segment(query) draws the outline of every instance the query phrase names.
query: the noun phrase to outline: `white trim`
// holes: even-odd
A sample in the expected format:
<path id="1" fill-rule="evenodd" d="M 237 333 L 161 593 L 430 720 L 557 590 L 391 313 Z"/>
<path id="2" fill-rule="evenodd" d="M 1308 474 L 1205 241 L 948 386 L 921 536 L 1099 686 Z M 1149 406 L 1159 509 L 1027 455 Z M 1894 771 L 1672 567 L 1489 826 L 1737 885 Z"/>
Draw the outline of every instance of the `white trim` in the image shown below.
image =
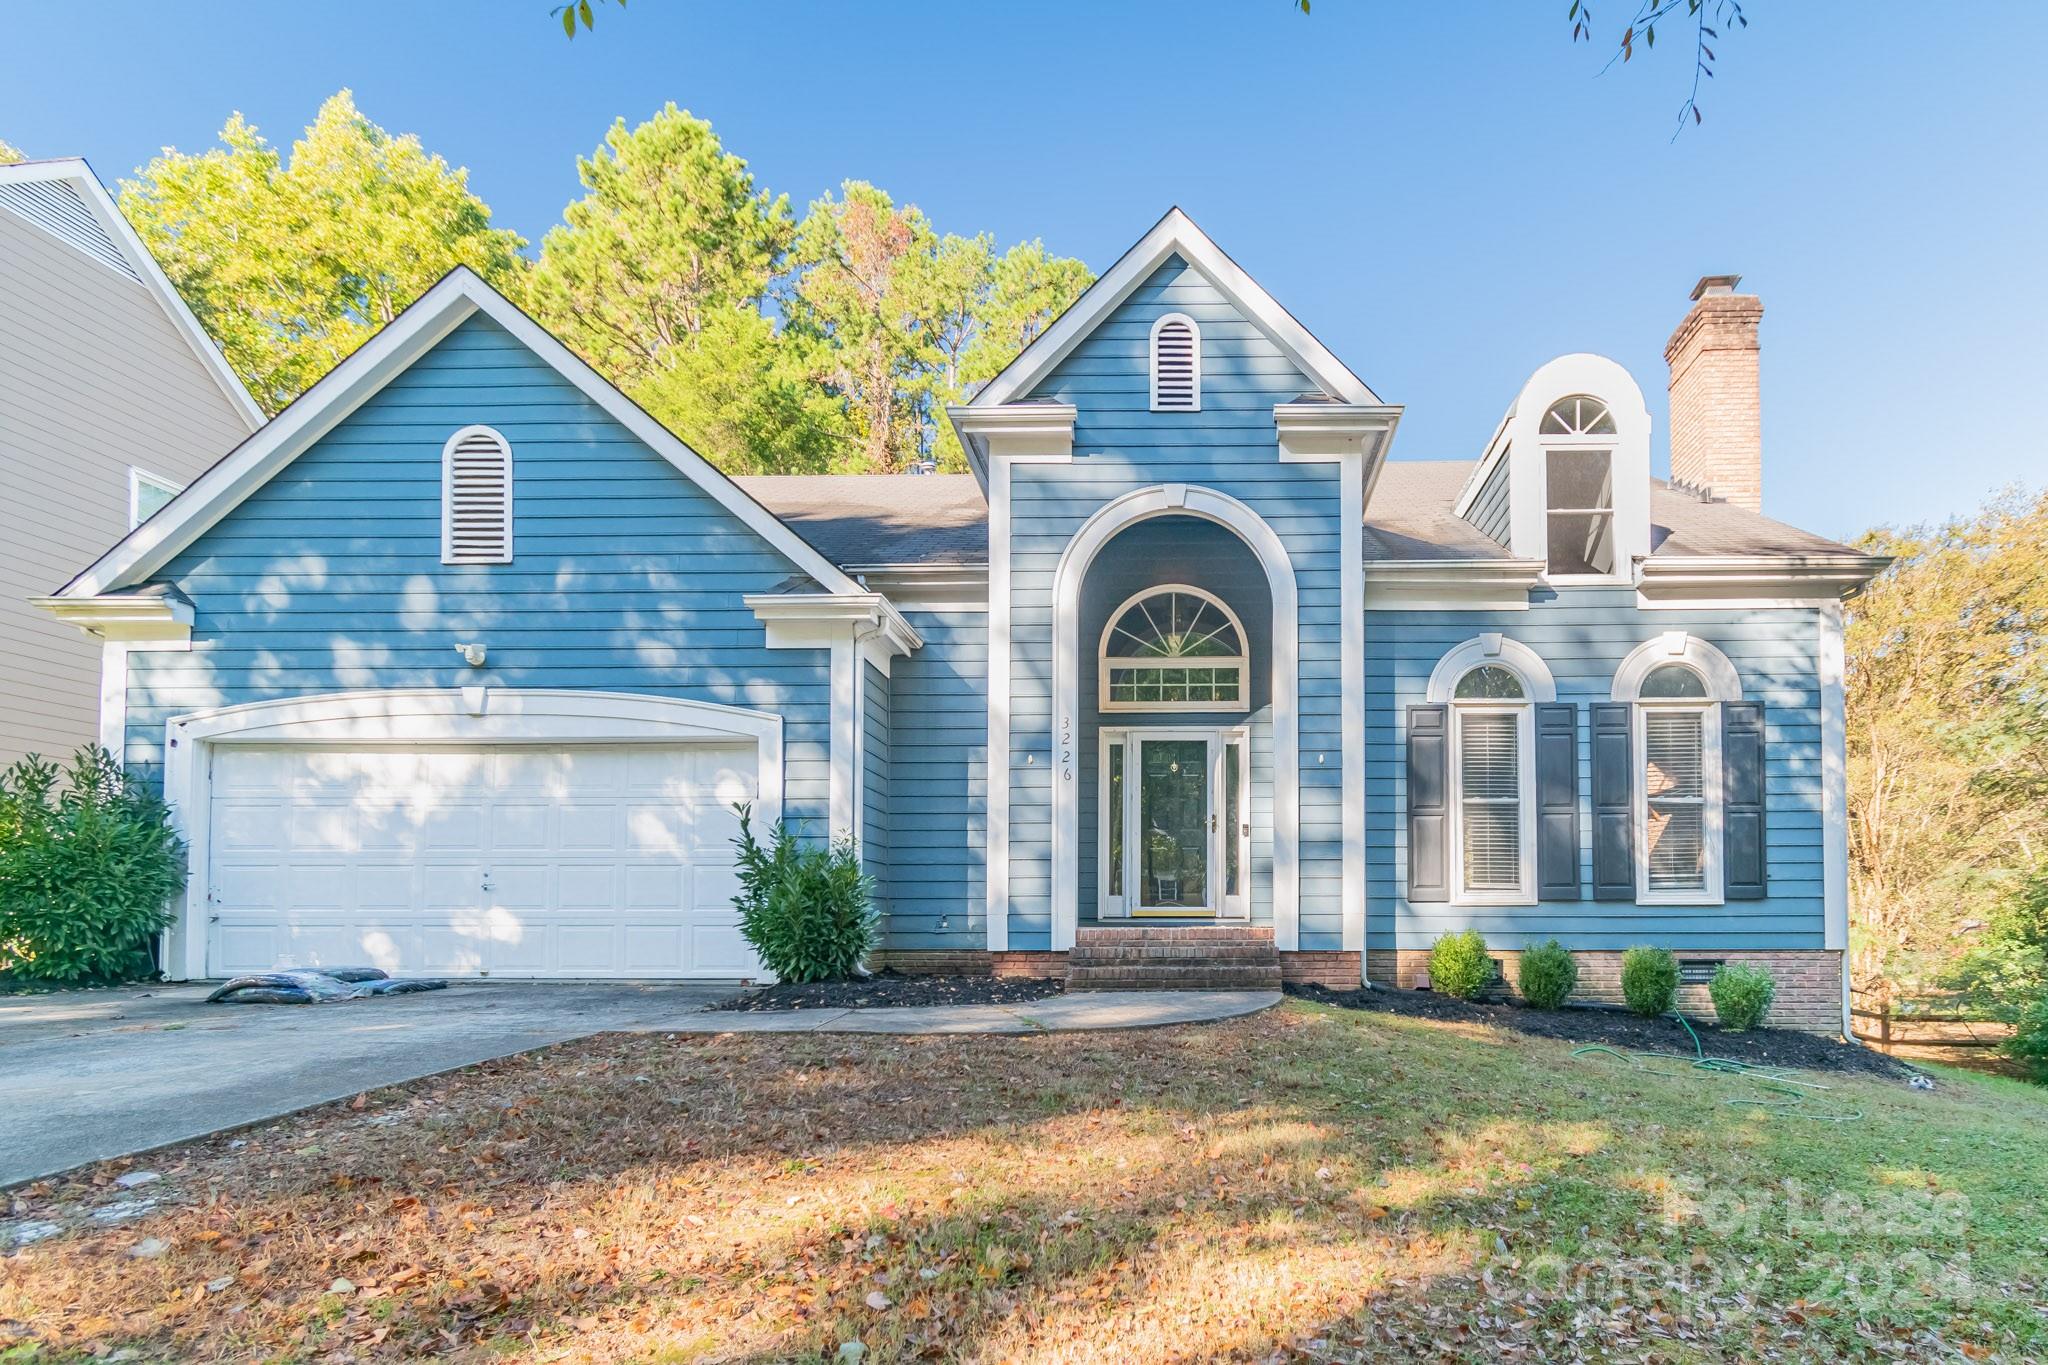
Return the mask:
<path id="1" fill-rule="evenodd" d="M 1744 695 L 1739 674 L 1725 654 L 1712 644 L 1684 632 L 1668 632 L 1634 647 L 1615 670 L 1610 699 L 1616 702 L 1637 702 L 1640 698 L 1640 688 L 1650 672 L 1662 665 L 1675 662 L 1689 665 L 1703 677 L 1710 701 L 1741 701 Z"/>
<path id="2" fill-rule="evenodd" d="M 63 182 L 75 189 L 140 277 L 141 281 L 221 391 L 227 396 L 238 418 L 252 432 L 264 423 L 263 413 L 216 345 L 197 320 L 84 159 L 64 158 L 0 165 L 0 185 L 45 182 Z"/>
<path id="3" fill-rule="evenodd" d="M 1143 589 L 1131 595 L 1109 614 L 1097 646 L 1098 674 L 1097 710 L 1104 713 L 1243 712 L 1250 711 L 1248 655 L 1189 657 L 1178 661 L 1160 656 L 1110 655 L 1110 641 L 1119 621 L 1132 607 L 1151 598 L 1169 593 L 1188 595 L 1215 607 L 1235 632 L 1242 650 L 1249 650 L 1249 638 L 1240 618 L 1220 596 L 1186 583 L 1169 583 Z M 1208 669 L 1231 668 L 1237 673 L 1239 698 L 1234 702 L 1198 701 L 1160 702 L 1112 702 L 1109 697 L 1111 663 L 1119 667 L 1200 668 Z"/>
<path id="4" fill-rule="evenodd" d="M 1350 403 L 1378 405 L 1380 399 L 1222 250 L 1177 206 L 1164 216 L 970 402 L 970 408 L 998 407 L 1026 395 L 1169 257 L 1179 253 L 1326 392 Z"/>
<path id="5" fill-rule="evenodd" d="M 841 566 L 859 582 L 889 598 L 899 612 L 964 613 L 987 613 L 989 603 L 989 576 L 987 564 L 887 564 L 865 565 L 854 564 Z"/>
<path id="6" fill-rule="evenodd" d="M 282 413 L 202 475 L 163 513 L 127 536 L 63 589 L 60 596 L 88 596 L 144 581 L 467 318 L 480 313 L 500 325 L 634 435 L 831 593 L 858 593 L 860 586 L 793 530 L 618 391 L 569 350 L 466 267 L 458 266 Z"/>
<path id="7" fill-rule="evenodd" d="M 1011 612 L 1009 502 L 1012 461 L 997 458 L 988 467 L 989 509 L 989 603 L 987 685 L 987 736 L 983 762 L 986 797 L 985 934 L 991 953 L 1008 951 L 1009 812 L 1012 781 L 1010 751 Z"/>
<path id="8" fill-rule="evenodd" d="M 1530 605 L 1529 592 L 1542 582 L 1545 564 L 1541 559 L 1488 559 L 1480 560 L 1419 560 L 1373 561 L 1362 566 L 1366 610 L 1410 611 L 1527 610 Z"/>
<path id="9" fill-rule="evenodd" d="M 843 834 L 860 834 L 856 824 L 861 812 L 862 762 L 861 686 L 862 680 L 860 655 L 850 635 L 830 645 L 830 702 L 828 838 L 836 838 Z"/>
<path id="10" fill-rule="evenodd" d="M 1855 593 L 1891 561 L 1886 557 L 1845 552 L 1783 555 L 1653 556 L 1637 561 L 1632 574 L 1641 609 L 1758 608 L 1811 608 Z"/>
<path id="11" fill-rule="evenodd" d="M 1052 950 L 1062 950 L 1073 945 L 1078 917 L 1078 779 L 1072 741 L 1079 731 L 1080 595 L 1087 570 L 1103 546 L 1126 527 L 1163 515 L 1188 515 L 1213 522 L 1235 533 L 1260 559 L 1272 598 L 1272 730 L 1274 783 L 1273 890 L 1275 940 L 1279 951 L 1296 951 L 1299 939 L 1299 838 L 1298 605 L 1293 566 L 1280 537 L 1250 507 L 1224 493 L 1199 486 L 1172 484 L 1134 490 L 1106 503 L 1073 535 L 1062 555 L 1053 582 L 1053 711 L 1049 738 L 1052 755 Z M 991 724 L 991 794 L 997 789 L 993 772 L 999 750 Z M 996 653 L 992 624 L 991 677 Z M 992 798 L 991 847 L 996 841 Z M 1000 511 L 1007 522 L 1007 497 Z"/>
<path id="12" fill-rule="evenodd" d="M 1250 782 L 1251 746 L 1248 725 L 1185 727 L 1143 725 L 1098 727 L 1097 804 L 1096 918 L 1117 919 L 1173 917 L 1207 918 L 1222 922 L 1248 922 L 1251 902 Z M 1130 836 L 1142 827 L 1142 783 L 1132 779 L 1142 773 L 1142 745 L 1160 741 L 1202 741 L 1207 745 L 1205 775 L 1211 819 L 1205 850 L 1205 883 L 1209 905 L 1193 908 L 1144 905 L 1138 876 L 1142 861 L 1141 843 Z M 1124 790 L 1121 801 L 1125 843 L 1121 878 L 1125 892 L 1112 898 L 1107 889 L 1110 860 L 1109 750 L 1116 745 L 1125 746 Z M 1235 831 L 1222 826 L 1222 815 L 1228 804 L 1224 757 L 1233 745 L 1242 752 L 1238 775 L 1237 805 L 1241 819 Z M 1234 896 L 1225 891 L 1226 841 L 1235 841 L 1239 873 L 1239 890 Z M 1132 900 L 1132 887 L 1139 887 L 1137 901 Z"/>
<path id="13" fill-rule="evenodd" d="M 125 760 L 126 702 L 129 644 L 119 640 L 106 640 L 102 642 L 99 686 L 98 743 L 119 766 Z"/>
<path id="14" fill-rule="evenodd" d="M 172 596 L 118 593 L 102 597 L 49 597 L 28 599 L 30 604 L 98 639 L 129 642 L 152 641 L 160 648 L 188 648 L 195 615 L 192 604 Z"/>
<path id="15" fill-rule="evenodd" d="M 493 426 L 473 424 L 458 429 L 444 443 L 441 460 L 441 561 L 444 565 L 463 564 L 496 564 L 513 562 L 515 487 L 515 465 L 513 449 L 508 439 Z M 452 465 L 457 448 L 472 438 L 482 436 L 492 440 L 503 467 L 502 503 L 502 553 L 489 555 L 459 554 L 454 544 L 453 511 L 454 483 Z"/>
<path id="16" fill-rule="evenodd" d="M 1717 906 L 1725 904 L 1724 881 L 1725 778 L 1722 745 L 1722 708 L 1720 700 L 1650 700 L 1631 705 L 1631 750 L 1634 769 L 1631 775 L 1633 836 L 1637 904 L 1650 905 Z M 1652 710 L 1693 713 L 1702 717 L 1702 889 L 1652 890 L 1649 885 L 1648 796 L 1645 712 Z"/>
<path id="17" fill-rule="evenodd" d="M 1522 680 L 1528 703 L 1547 703 L 1556 701 L 1556 684 L 1548 665 L 1536 651 L 1527 645 L 1498 633 L 1489 632 L 1463 642 L 1446 651 L 1434 667 L 1427 683 L 1426 700 L 1433 704 L 1453 702 L 1456 684 L 1470 669 L 1483 664 L 1505 666 Z"/>
<path id="18" fill-rule="evenodd" d="M 1849 867 L 1844 616 L 1841 602 L 1823 603 L 1817 615 L 1818 636 L 1817 661 L 1820 686 L 1824 892 L 1824 947 L 1844 952 L 1842 968 L 1846 980 L 1848 966 L 1846 952 L 1849 946 Z"/>
<path id="19" fill-rule="evenodd" d="M 783 815 L 783 719 L 771 713 L 701 701 L 641 694 L 538 689 L 469 689 L 404 689 L 328 694 L 247 704 L 174 716 L 166 725 L 164 795 L 188 850 L 188 891 L 177 906 L 164 961 L 171 976 L 193 979 L 205 976 L 207 935 L 200 919 L 209 894 L 211 751 L 222 744 L 346 745 L 356 743 L 540 744 L 544 745 L 752 740 L 756 747 L 758 795 L 753 807 L 765 826 Z"/>
<path id="20" fill-rule="evenodd" d="M 1333 463 L 1364 455 L 1375 472 L 1389 449 L 1404 409 L 1397 405 L 1364 405 L 1324 401 L 1292 401 L 1274 405 L 1273 413 L 1281 463 Z"/>
<path id="21" fill-rule="evenodd" d="M 1201 412 L 1203 344 L 1200 326 L 1191 316 L 1180 312 L 1170 312 L 1162 315 L 1153 322 L 1148 335 L 1148 351 L 1149 407 L 1151 411 Z M 1171 324 L 1178 324 L 1187 328 L 1191 336 L 1192 364 L 1191 391 L 1192 403 L 1162 407 L 1160 399 L 1159 376 L 1159 338 L 1162 331 Z"/>
<path id="22" fill-rule="evenodd" d="M 142 486 L 145 482 L 168 492 L 173 499 L 186 486 L 166 477 L 152 473 L 138 466 L 130 465 L 128 471 L 129 504 L 128 517 L 128 529 L 132 530 L 145 519 L 140 512 Z"/>
<path id="23" fill-rule="evenodd" d="M 848 593 L 791 592 L 742 595 L 742 601 L 766 627 L 766 643 L 768 648 L 825 648 L 845 639 L 864 646 L 886 674 L 891 657 L 911 652 L 923 646 L 922 637 L 901 615 L 887 597 L 879 593 L 859 591 Z"/>
<path id="24" fill-rule="evenodd" d="M 1451 904 L 1469 906 L 1536 905 L 1537 812 L 1535 783 L 1533 703 L 1528 700 L 1488 699 L 1448 702 L 1449 726 L 1451 892 Z M 1518 832 L 1518 885 L 1513 891 L 1468 889 L 1464 882 L 1464 813 L 1462 744 L 1465 718 L 1470 715 L 1510 715 L 1516 720 Z"/>
<path id="25" fill-rule="evenodd" d="M 1341 798 L 1342 803 L 1341 950 L 1359 952 L 1363 983 L 1367 924 L 1367 799 L 1365 627 L 1366 593 L 1363 558 L 1363 531 L 1367 454 L 1343 455 L 1340 467 L 1340 652 L 1342 749 Z M 1393 432 L 1390 426 L 1379 448 L 1383 452 Z"/>
<path id="26" fill-rule="evenodd" d="M 1036 400 L 1006 405 L 950 405 L 944 410 L 968 457 L 970 468 L 984 492 L 992 500 L 990 464 L 997 459 L 1013 457 L 1048 463 L 1071 461 L 1073 431 L 1078 412 L 1072 404 Z"/>

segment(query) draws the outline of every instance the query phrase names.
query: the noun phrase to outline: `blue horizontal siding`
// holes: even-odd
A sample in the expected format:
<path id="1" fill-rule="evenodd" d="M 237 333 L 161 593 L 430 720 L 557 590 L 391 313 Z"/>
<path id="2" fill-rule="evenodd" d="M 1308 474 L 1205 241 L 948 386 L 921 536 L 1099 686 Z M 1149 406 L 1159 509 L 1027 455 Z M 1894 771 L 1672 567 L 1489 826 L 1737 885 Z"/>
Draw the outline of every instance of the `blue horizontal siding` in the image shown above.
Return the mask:
<path id="1" fill-rule="evenodd" d="M 890 680 L 889 856 L 885 945 L 897 949 L 982 949 L 987 945 L 985 893 L 987 782 L 987 614 L 965 612 L 909 612 L 905 616 L 926 642 L 920 650 L 893 661 Z"/>
<path id="2" fill-rule="evenodd" d="M 869 661 L 861 659 L 862 786 L 862 822 L 860 842 L 863 867 L 875 884 L 878 907 L 886 914 L 888 906 L 891 814 L 891 746 L 892 742 L 891 677 Z"/>
<path id="3" fill-rule="evenodd" d="M 156 574 L 196 603 L 192 652 L 132 654 L 128 686 L 128 760 L 143 774 L 160 775 L 164 726 L 172 715 L 210 707 L 343 690 L 487 685 L 638 692 L 752 707 L 784 716 L 786 815 L 823 829 L 829 779 L 829 668 L 825 650 L 767 650 L 763 628 L 739 598 L 786 584 L 794 571 L 789 561 L 493 322 L 471 318 Z M 450 434 L 471 422 L 496 426 L 514 448 L 515 560 L 509 565 L 440 564 L 440 449 Z M 459 639 L 488 645 L 488 667 L 469 669 L 451 649 Z"/>
<path id="4" fill-rule="evenodd" d="M 1509 543 L 1511 533 L 1510 460 L 1504 457 L 1499 460 L 1478 492 L 1467 514 L 1467 519 L 1480 531 L 1504 546 Z"/>
<path id="5" fill-rule="evenodd" d="M 1366 629 L 1367 749 L 1368 944 L 1375 948 L 1427 948 L 1443 933 L 1477 927 L 1495 948 L 1511 949 L 1553 935 L 1571 949 L 1615 949 L 1646 942 L 1686 950 L 1820 948 L 1824 941 L 1820 706 L 1817 671 L 1818 614 L 1809 610 L 1639 610 L 1632 588 L 1581 588 L 1544 594 L 1525 612 L 1368 612 Z M 1766 707 L 1767 899 L 1708 908 L 1583 901 L 1518 907 L 1474 907 L 1406 902 L 1405 707 L 1424 701 L 1428 675 L 1448 649 L 1489 630 L 1528 645 L 1542 657 L 1556 680 L 1559 700 L 1580 704 L 1581 884 L 1591 896 L 1590 725 L 1585 705 L 1610 699 L 1614 670 L 1634 646 L 1669 631 L 1685 631 L 1722 649 L 1741 676 L 1745 697 Z"/>

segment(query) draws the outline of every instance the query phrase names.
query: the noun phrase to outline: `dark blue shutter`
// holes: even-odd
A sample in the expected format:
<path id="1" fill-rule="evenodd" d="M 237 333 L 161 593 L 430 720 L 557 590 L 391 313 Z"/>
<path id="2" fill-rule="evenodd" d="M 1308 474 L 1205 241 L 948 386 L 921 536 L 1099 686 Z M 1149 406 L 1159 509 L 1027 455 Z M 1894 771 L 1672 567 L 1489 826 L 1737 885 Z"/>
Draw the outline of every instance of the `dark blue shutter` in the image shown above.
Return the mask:
<path id="1" fill-rule="evenodd" d="M 1407 709 L 1408 900 L 1412 902 L 1443 902 L 1449 900 L 1448 709 L 1445 705 L 1414 705 Z"/>
<path id="2" fill-rule="evenodd" d="M 1760 900 L 1767 896 L 1765 837 L 1765 743 L 1763 706 L 1756 703 L 1727 703 L 1722 706 L 1724 848 L 1723 877 L 1726 900 Z"/>
<path id="3" fill-rule="evenodd" d="M 1569 703 L 1538 704 L 1534 709 L 1537 828 L 1537 880 L 1540 901 L 1575 901 L 1581 898 L 1576 706 Z"/>
<path id="4" fill-rule="evenodd" d="M 1602 901 L 1630 901 L 1635 899 L 1635 875 L 1633 845 L 1633 789 L 1634 763 L 1629 704 L 1594 704 L 1590 709 L 1592 733 L 1592 800 L 1594 871 L 1593 898 Z"/>

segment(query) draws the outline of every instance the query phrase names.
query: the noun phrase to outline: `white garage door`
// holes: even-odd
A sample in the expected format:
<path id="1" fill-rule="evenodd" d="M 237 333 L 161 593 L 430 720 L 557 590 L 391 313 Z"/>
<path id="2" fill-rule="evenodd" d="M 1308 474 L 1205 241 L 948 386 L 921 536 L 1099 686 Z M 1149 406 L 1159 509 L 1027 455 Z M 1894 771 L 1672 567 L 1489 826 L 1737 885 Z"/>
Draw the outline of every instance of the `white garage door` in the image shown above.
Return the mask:
<path id="1" fill-rule="evenodd" d="M 285 965 L 372 965 L 403 973 L 505 977 L 740 977 L 760 974 L 736 927 L 733 804 L 757 795 L 754 748 L 695 745 L 339 749 L 215 746 L 212 773 L 209 974 L 227 975 Z"/>

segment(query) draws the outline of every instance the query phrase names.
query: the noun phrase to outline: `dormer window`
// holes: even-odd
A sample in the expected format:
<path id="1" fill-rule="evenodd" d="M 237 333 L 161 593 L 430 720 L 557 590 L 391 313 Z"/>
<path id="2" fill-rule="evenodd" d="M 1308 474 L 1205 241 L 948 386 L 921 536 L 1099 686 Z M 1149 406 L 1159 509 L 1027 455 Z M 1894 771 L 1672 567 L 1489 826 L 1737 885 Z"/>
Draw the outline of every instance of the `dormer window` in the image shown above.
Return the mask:
<path id="1" fill-rule="evenodd" d="M 443 564 L 480 564 L 509 563 L 512 559 L 512 456 L 508 441 L 490 427 L 472 426 L 457 432 L 443 447 Z"/>
<path id="2" fill-rule="evenodd" d="M 1614 514 L 1612 452 L 1608 450 L 1553 449 L 1546 452 L 1546 507 L 1548 530 L 1547 554 L 1549 573 L 1564 576 L 1607 576 L 1615 573 Z"/>
<path id="3" fill-rule="evenodd" d="M 1150 339 L 1150 406 L 1153 411 L 1199 411 L 1201 404 L 1201 349 L 1199 328 L 1193 319 L 1184 314 L 1170 313 L 1159 318 L 1152 328 Z"/>
<path id="4" fill-rule="evenodd" d="M 1606 402 L 1591 395 L 1580 394 L 1567 397 L 1552 405 L 1547 411 L 1538 433 L 1543 437 L 1595 435 L 1612 436 L 1616 434 L 1616 426 Z"/>

